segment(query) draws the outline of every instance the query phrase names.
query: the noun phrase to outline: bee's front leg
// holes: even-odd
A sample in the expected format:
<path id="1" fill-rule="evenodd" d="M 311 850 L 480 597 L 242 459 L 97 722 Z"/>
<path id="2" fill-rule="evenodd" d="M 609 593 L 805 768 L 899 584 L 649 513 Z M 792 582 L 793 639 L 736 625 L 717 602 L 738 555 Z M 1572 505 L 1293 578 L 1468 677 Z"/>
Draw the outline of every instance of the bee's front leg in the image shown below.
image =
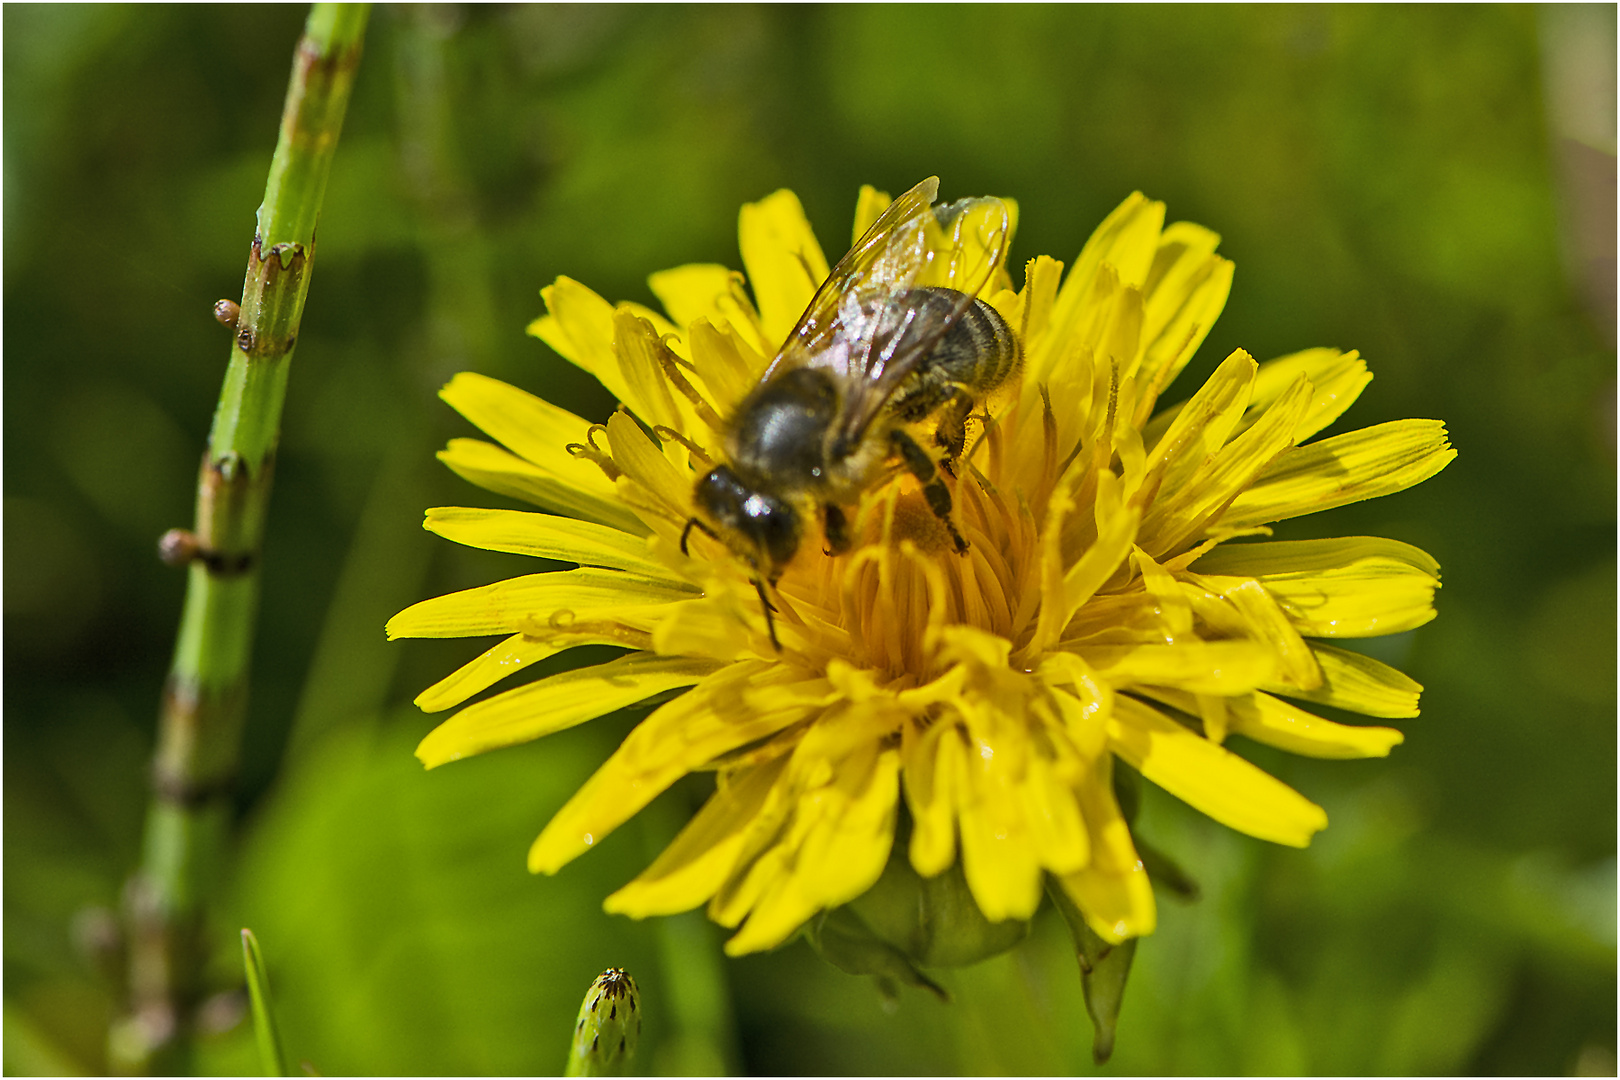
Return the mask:
<path id="1" fill-rule="evenodd" d="M 838 555 L 848 551 L 851 545 L 851 540 L 847 518 L 841 508 L 832 503 L 825 503 L 824 508 L 824 534 L 828 545 L 827 554 Z"/>
<path id="2" fill-rule="evenodd" d="M 922 490 L 930 508 L 945 526 L 958 553 L 963 554 L 968 550 L 969 544 L 960 534 L 951 519 L 952 497 L 933 460 L 911 436 L 897 427 L 890 434 L 891 443 L 904 461 L 907 467 L 922 485 Z"/>

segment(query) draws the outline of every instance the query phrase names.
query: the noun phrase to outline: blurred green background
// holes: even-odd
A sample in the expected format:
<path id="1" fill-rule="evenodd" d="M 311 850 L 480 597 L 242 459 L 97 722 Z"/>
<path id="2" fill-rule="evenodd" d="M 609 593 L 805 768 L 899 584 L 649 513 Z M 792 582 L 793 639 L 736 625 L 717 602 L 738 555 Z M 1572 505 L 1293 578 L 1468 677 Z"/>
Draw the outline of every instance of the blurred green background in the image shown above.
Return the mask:
<path id="1" fill-rule="evenodd" d="M 1445 567 L 1436 623 L 1368 647 L 1426 684 L 1423 714 L 1388 761 L 1316 762 L 1240 748 L 1328 809 L 1333 825 L 1304 853 L 1236 836 L 1150 789 L 1140 827 L 1204 885 L 1196 905 L 1162 897 L 1161 929 L 1140 948 L 1109 1073 L 1615 1073 L 1615 8 L 587 7 L 378 9 L 331 181 L 277 465 L 231 893 L 215 924 L 220 989 L 241 978 L 235 928 L 252 925 L 264 948 L 292 1056 L 328 1074 L 560 1071 L 578 998 L 603 967 L 627 966 L 641 983 L 647 1021 L 640 1072 L 1070 1073 L 1094 1071 L 1074 958 L 1050 911 L 1012 954 L 942 976 L 954 1005 L 909 990 L 888 1008 L 871 982 L 828 968 L 802 944 L 732 962 L 700 915 L 641 924 L 601 914 L 600 899 L 647 862 L 702 794 L 683 785 L 554 879 L 526 875 L 526 844 L 634 722 L 619 716 L 521 748 L 423 774 L 410 749 L 432 725 L 408 700 L 483 645 L 468 641 L 384 643 L 383 620 L 416 599 L 526 571 L 520 558 L 454 548 L 419 529 L 427 505 L 500 505 L 435 464 L 433 450 L 470 429 L 433 395 L 456 370 L 482 370 L 604 419 L 607 395 L 523 332 L 545 283 L 566 272 L 611 298 L 651 301 L 646 274 L 691 260 L 736 263 L 737 207 L 785 185 L 798 191 L 830 255 L 845 247 L 859 183 L 899 191 L 936 172 L 944 195 L 1009 194 L 1023 209 L 1015 262 L 1044 252 L 1069 261 L 1102 216 L 1134 188 L 1221 232 L 1238 274 L 1226 312 L 1173 398 L 1239 345 L 1264 358 L 1314 344 L 1361 349 L 1377 377 L 1341 429 L 1410 415 L 1445 419 L 1461 457 L 1415 491 L 1291 523 L 1284 536 L 1383 534 L 1422 545 Z M 6 1072 L 99 1071 L 117 992 L 91 959 L 136 854 L 157 701 L 177 623 L 184 577 L 156 560 L 156 536 L 190 520 L 194 476 L 229 347 L 210 305 L 239 291 L 303 8 L 4 7 L 4 963 Z M 224 1073 L 257 1067 L 228 995 L 213 1003 L 204 1065 Z"/>

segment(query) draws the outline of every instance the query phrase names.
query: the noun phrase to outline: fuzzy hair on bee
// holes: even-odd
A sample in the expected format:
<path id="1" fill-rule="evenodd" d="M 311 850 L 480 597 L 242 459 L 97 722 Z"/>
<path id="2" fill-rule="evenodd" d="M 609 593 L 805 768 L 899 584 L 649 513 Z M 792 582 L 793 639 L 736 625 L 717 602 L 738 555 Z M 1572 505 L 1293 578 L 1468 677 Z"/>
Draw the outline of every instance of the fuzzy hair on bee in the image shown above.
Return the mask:
<path id="1" fill-rule="evenodd" d="M 979 197 L 935 207 L 938 179 L 930 177 L 895 200 L 831 271 L 757 384 L 725 422 L 722 460 L 695 482 L 695 510 L 682 535 L 683 552 L 693 528 L 721 541 L 751 568 L 773 645 L 779 648 L 766 587 L 774 584 L 802 546 L 808 522 L 820 518 L 828 553 L 841 554 L 852 542 L 846 508 L 896 467 L 912 473 L 959 554 L 969 547 L 952 520 L 952 495 L 946 480 L 965 447 L 967 422 L 976 404 L 1008 380 L 1021 362 L 1018 340 L 999 312 L 977 296 L 1006 259 L 1010 228 L 1008 208 L 999 198 Z M 925 448 L 910 431 L 934 420 L 933 446 Z"/>

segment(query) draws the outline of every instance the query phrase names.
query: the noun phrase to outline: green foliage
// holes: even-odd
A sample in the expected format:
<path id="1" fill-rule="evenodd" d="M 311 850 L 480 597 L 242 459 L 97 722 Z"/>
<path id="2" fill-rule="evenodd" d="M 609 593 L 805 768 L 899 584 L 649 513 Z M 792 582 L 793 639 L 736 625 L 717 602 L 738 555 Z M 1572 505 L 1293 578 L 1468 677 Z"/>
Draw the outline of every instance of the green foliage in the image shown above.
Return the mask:
<path id="1" fill-rule="evenodd" d="M 251 930 L 243 929 L 241 935 L 245 974 L 256 1040 L 265 1076 L 288 1076 L 283 1047 L 270 993 L 268 977 L 257 940 Z"/>
<path id="2" fill-rule="evenodd" d="M 1016 257 L 1073 257 L 1096 221 L 1136 187 L 1219 232 L 1238 269 L 1231 303 L 1183 383 L 1239 345 L 1264 358 L 1318 343 L 1362 350 L 1377 378 L 1339 429 L 1413 415 L 1446 419 L 1461 457 L 1421 489 L 1288 525 L 1285 538 L 1368 533 L 1420 544 L 1444 567 L 1439 620 L 1368 648 L 1426 685 L 1423 714 L 1387 761 L 1301 761 L 1235 740 L 1233 746 L 1325 806 L 1332 824 L 1304 853 L 1237 837 L 1143 784 L 1140 830 L 1201 889 L 1195 904 L 1161 892 L 1160 930 L 1137 949 L 1109 1070 L 1126 1073 L 1613 1072 L 1615 1028 L 1615 505 L 1613 316 L 1583 309 L 1578 176 L 1545 110 L 1547 13 L 1507 7 L 549 7 L 376 10 L 322 214 L 319 259 L 291 378 L 270 517 L 229 906 L 215 920 L 215 986 L 241 987 L 235 927 L 252 926 L 273 949 L 278 1017 L 289 1049 L 324 1073 L 552 1073 L 562 1068 L 581 987 L 610 965 L 636 974 L 647 1019 L 637 1072 L 1089 1073 L 1092 1038 L 1068 932 L 1048 909 L 1014 950 L 968 969 L 926 969 L 953 1001 L 904 987 L 892 1012 L 870 980 L 836 971 L 802 943 L 731 962 L 700 915 L 640 924 L 601 914 L 600 899 L 643 867 L 704 792 L 688 782 L 553 879 L 524 873 L 527 843 L 629 728 L 625 717 L 424 774 L 410 750 L 432 725 L 408 700 L 477 650 L 476 642 L 383 642 L 382 622 L 412 600 L 529 570 L 523 559 L 457 549 L 419 530 L 423 507 L 500 502 L 444 473 L 432 451 L 470 429 L 432 396 L 456 370 L 478 369 L 603 419 L 603 391 L 523 334 L 543 284 L 565 272 L 612 298 L 652 302 L 645 275 L 689 260 L 736 263 L 737 206 L 784 185 L 799 191 L 830 253 L 845 240 L 859 183 L 897 190 L 936 172 L 948 197 L 990 192 L 1019 199 Z M 12 1072 L 100 1070 L 118 988 L 97 972 L 84 908 L 111 905 L 136 858 L 155 711 L 183 584 L 152 555 L 161 530 L 185 523 L 227 345 L 209 307 L 239 291 L 302 8 L 5 7 L 5 1067 Z M 222 1073 L 256 1068 L 250 1023 L 205 1045 L 203 1064 Z M 1614 54 L 1613 12 L 1595 30 Z"/>

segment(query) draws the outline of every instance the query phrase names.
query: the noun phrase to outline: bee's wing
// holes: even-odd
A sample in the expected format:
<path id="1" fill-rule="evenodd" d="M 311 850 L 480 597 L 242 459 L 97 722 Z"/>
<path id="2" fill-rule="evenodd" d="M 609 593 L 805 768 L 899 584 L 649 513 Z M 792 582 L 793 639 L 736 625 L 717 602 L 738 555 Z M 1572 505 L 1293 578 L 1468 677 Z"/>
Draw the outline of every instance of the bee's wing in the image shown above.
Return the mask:
<path id="1" fill-rule="evenodd" d="M 825 361 L 829 344 L 859 328 L 847 327 L 840 318 L 847 297 L 868 295 L 883 289 L 896 273 L 905 274 L 904 264 L 918 261 L 911 249 L 919 248 L 922 225 L 937 194 L 938 177 L 929 177 L 893 201 L 867 231 L 839 261 L 816 292 L 805 311 L 761 379 L 767 381 L 780 370 L 810 365 L 813 361 Z"/>
<path id="2" fill-rule="evenodd" d="M 841 298 L 839 319 L 849 347 L 845 396 L 839 421 L 838 439 L 847 447 L 857 444 L 903 382 L 932 351 L 979 294 L 1005 259 L 1009 238 L 1009 216 L 1004 202 L 991 196 L 963 200 L 906 221 L 897 228 L 869 276 Z M 925 304 L 907 290 L 928 286 L 950 289 L 949 303 L 941 303 L 937 294 Z"/>
<path id="3" fill-rule="evenodd" d="M 934 348 L 1004 261 L 1010 233 L 1006 204 L 993 197 L 974 198 L 932 209 L 939 180 L 930 177 L 895 200 L 833 269 L 762 378 L 767 381 L 781 370 L 812 366 L 832 373 L 844 390 L 836 437 L 847 446 L 859 441 L 901 383 Z M 925 310 L 905 294 L 918 286 L 937 286 L 957 290 L 953 305 L 929 304 Z"/>

